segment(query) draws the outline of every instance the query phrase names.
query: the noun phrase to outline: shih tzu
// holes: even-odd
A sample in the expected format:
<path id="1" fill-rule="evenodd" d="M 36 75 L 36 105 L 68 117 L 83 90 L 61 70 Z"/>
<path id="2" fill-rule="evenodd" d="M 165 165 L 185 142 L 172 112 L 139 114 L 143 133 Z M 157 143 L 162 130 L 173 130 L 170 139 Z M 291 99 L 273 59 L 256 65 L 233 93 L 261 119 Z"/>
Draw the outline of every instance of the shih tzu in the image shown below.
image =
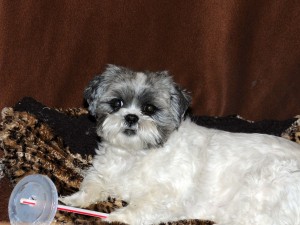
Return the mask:
<path id="1" fill-rule="evenodd" d="M 133 225 L 147 225 L 183 219 L 207 219 L 223 225 L 300 225 L 300 145 L 278 137 L 260 134 L 231 133 L 199 126 L 184 116 L 192 98 L 176 84 L 167 72 L 134 72 L 126 68 L 109 65 L 105 72 L 91 81 L 84 94 L 89 106 L 90 113 L 97 118 L 97 133 L 102 138 L 93 161 L 92 167 L 87 171 L 79 191 L 71 196 L 61 197 L 60 200 L 66 204 L 79 207 L 85 207 L 98 201 L 106 200 L 108 196 L 126 200 L 130 205 L 111 213 L 107 220 L 124 222 Z"/>

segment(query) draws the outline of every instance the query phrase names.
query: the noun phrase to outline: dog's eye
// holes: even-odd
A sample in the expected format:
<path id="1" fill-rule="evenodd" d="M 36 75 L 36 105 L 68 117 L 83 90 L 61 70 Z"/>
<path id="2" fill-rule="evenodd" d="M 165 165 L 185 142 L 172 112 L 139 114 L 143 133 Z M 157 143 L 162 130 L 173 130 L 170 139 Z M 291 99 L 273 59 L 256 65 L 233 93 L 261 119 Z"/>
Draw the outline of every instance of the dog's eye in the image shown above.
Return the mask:
<path id="1" fill-rule="evenodd" d="M 116 99 L 112 99 L 109 103 L 113 110 L 116 111 L 120 109 L 123 105 L 123 101 L 122 99 L 114 98 Z"/>
<path id="2" fill-rule="evenodd" d="M 147 104 L 142 107 L 142 112 L 147 115 L 152 115 L 157 111 L 157 107 L 154 107 L 156 106 L 149 104 Z"/>

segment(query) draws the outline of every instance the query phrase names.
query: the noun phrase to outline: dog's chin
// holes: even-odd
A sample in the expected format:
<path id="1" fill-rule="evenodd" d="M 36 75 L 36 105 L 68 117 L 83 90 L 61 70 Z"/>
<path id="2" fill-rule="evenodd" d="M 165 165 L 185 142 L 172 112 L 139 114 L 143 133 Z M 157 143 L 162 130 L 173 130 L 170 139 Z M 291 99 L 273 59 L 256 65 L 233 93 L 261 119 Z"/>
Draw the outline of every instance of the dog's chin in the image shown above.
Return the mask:
<path id="1" fill-rule="evenodd" d="M 130 151 L 143 150 L 160 147 L 162 143 L 162 135 L 156 125 L 154 121 L 146 120 L 140 122 L 137 126 L 133 128 L 131 127 L 127 127 L 124 122 L 120 119 L 114 116 L 108 116 L 103 123 L 99 128 L 97 132 L 99 136 L 109 144 L 118 148 Z"/>

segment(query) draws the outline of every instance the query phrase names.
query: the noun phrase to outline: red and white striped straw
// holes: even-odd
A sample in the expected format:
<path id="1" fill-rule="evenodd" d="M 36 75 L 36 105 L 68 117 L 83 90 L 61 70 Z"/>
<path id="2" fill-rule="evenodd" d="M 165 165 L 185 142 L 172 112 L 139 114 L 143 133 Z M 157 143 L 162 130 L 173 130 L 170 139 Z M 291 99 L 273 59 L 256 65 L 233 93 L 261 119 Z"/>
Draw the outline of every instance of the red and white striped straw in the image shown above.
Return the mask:
<path id="1" fill-rule="evenodd" d="M 101 218 L 103 219 L 107 218 L 109 214 L 99 212 L 90 210 L 82 209 L 68 206 L 62 205 L 58 205 L 57 210 L 69 212 L 79 214 L 84 215 Z M 33 200 L 22 198 L 20 200 L 21 205 L 22 204 L 34 206 L 36 205 L 36 200 Z"/>

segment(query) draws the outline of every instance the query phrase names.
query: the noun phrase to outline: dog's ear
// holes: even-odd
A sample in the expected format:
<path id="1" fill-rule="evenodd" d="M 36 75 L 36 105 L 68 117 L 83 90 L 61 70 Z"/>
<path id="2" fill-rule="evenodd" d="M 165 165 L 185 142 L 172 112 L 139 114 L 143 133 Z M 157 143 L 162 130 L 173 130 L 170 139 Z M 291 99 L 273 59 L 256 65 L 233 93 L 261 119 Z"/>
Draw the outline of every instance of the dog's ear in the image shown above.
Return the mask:
<path id="1" fill-rule="evenodd" d="M 102 95 L 106 92 L 109 85 L 111 81 L 115 76 L 119 74 L 123 67 L 119 67 L 114 65 L 109 64 L 106 69 L 102 74 L 97 76 L 92 80 L 90 82 L 84 92 L 84 98 L 87 102 L 89 106 L 89 110 L 91 114 L 91 115 L 95 116 L 96 115 L 97 103 L 100 99 Z"/>
<path id="2" fill-rule="evenodd" d="M 177 93 L 178 99 L 177 101 L 179 102 L 178 105 L 179 105 L 178 110 L 178 114 L 181 118 L 181 120 L 184 116 L 191 103 L 192 99 L 190 95 L 186 90 L 182 89 L 178 86 L 176 86 Z"/>
<path id="3" fill-rule="evenodd" d="M 168 71 L 162 71 L 161 73 L 160 71 L 160 75 L 164 80 L 164 81 L 168 86 L 173 87 L 170 89 L 171 103 L 171 111 L 175 119 L 178 126 L 183 118 L 185 114 L 185 113 L 190 105 L 191 101 L 191 97 L 187 91 L 183 89 L 180 88 L 174 81 L 171 75 L 169 75 Z"/>
<path id="4" fill-rule="evenodd" d="M 93 80 L 91 80 L 84 92 L 84 98 L 88 104 L 88 108 L 91 114 L 91 115 L 95 116 L 96 112 L 97 104 L 97 98 L 101 96 L 104 90 L 104 89 L 101 84 L 103 84 L 104 80 L 104 76 L 98 75 L 100 76 L 96 76 Z"/>
<path id="5" fill-rule="evenodd" d="M 187 110 L 190 105 L 192 97 L 187 93 L 187 91 L 182 89 L 177 85 L 175 83 L 175 88 L 173 93 L 171 95 L 171 106 L 172 110 L 177 118 L 178 118 L 178 123 L 180 123 L 184 116 Z"/>

